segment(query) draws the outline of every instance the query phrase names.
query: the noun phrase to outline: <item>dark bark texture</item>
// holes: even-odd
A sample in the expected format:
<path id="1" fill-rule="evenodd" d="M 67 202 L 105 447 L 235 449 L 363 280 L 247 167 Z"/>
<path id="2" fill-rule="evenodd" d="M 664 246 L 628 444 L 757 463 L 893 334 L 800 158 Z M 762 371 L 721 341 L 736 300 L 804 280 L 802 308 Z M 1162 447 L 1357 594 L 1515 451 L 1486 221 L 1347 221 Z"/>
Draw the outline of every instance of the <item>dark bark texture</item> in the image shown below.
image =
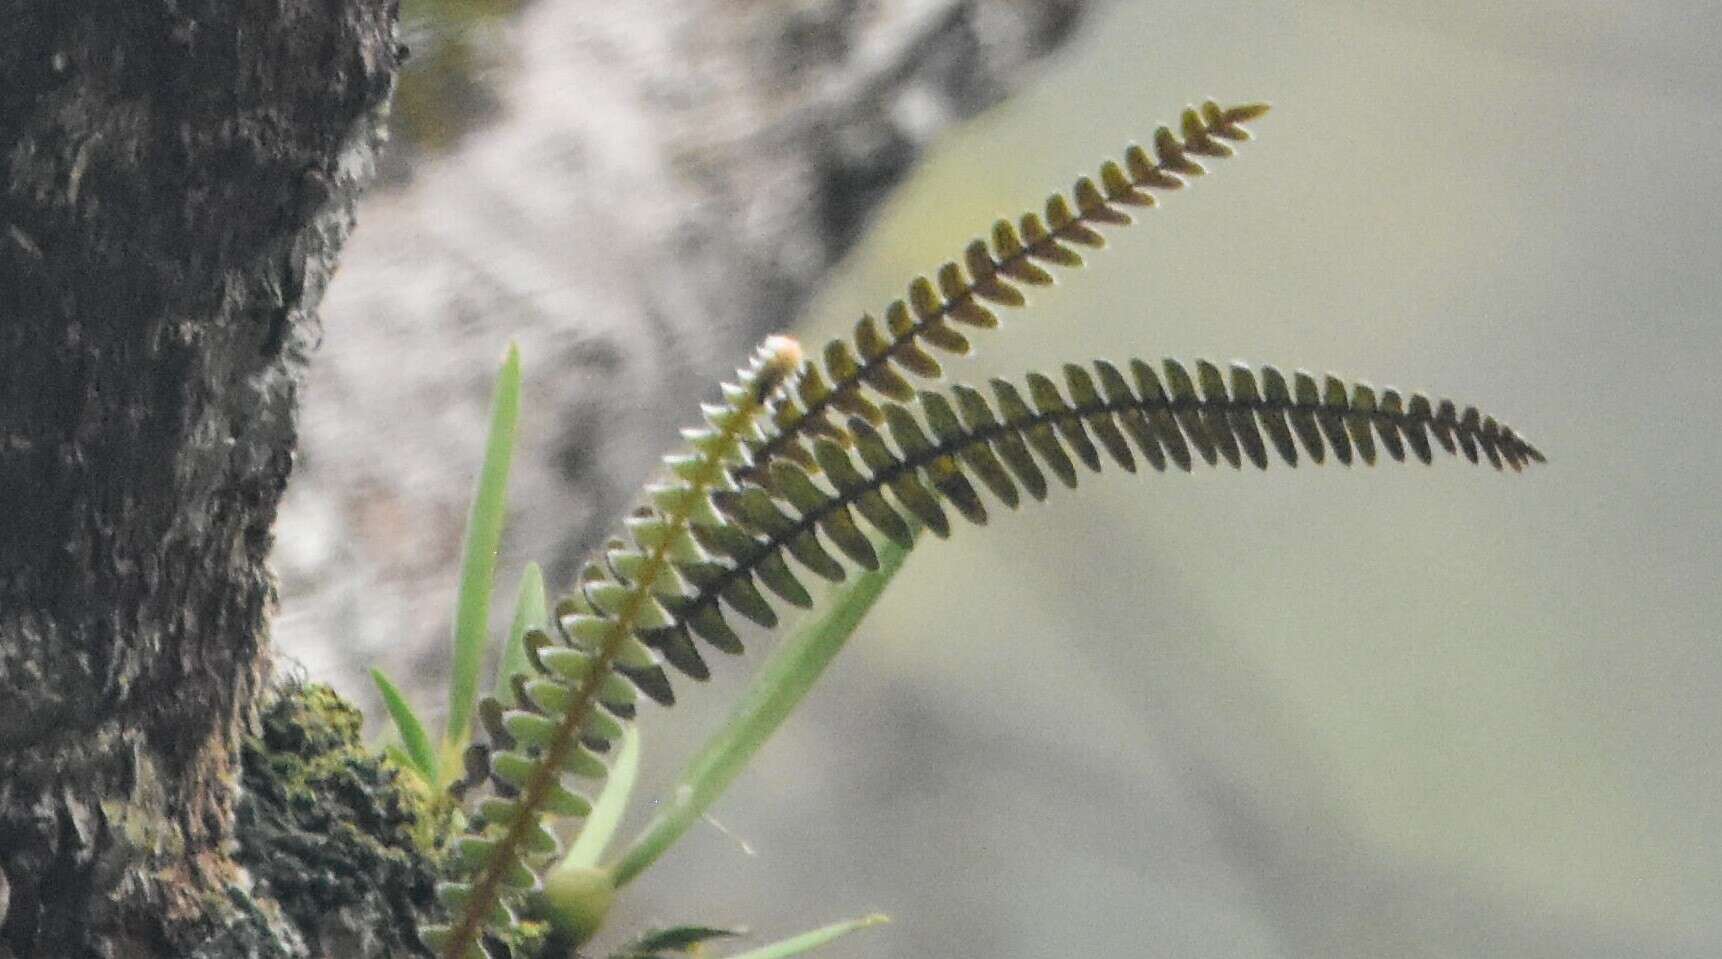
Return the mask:
<path id="1" fill-rule="evenodd" d="M 275 906 L 250 894 L 250 877 L 232 858 L 242 742 L 269 667 L 265 627 L 274 587 L 266 562 L 278 503 L 293 463 L 298 378 L 319 329 L 314 312 L 348 230 L 397 64 L 393 0 L 6 0 L 0 4 L 0 874 L 0 955 L 129 957 L 305 954 L 305 939 Z"/>

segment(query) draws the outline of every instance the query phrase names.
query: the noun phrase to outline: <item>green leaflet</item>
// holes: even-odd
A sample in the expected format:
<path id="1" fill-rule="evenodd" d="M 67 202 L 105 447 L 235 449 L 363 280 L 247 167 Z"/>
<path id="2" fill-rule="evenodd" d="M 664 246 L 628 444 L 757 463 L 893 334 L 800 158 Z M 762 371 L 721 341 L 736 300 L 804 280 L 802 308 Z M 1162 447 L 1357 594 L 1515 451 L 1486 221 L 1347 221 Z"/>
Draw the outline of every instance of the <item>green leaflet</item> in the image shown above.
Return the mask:
<path id="1" fill-rule="evenodd" d="M 610 840 L 614 835 L 625 813 L 637 779 L 641 747 L 638 730 L 630 725 L 620 737 L 617 756 L 610 775 L 585 827 L 581 830 L 557 869 L 589 868 L 597 866 Z M 612 880 L 613 885 L 621 884 Z"/>
<path id="2" fill-rule="evenodd" d="M 407 700 L 387 676 L 380 669 L 374 668 L 369 672 L 402 739 L 403 752 L 409 767 L 415 769 L 426 785 L 438 782 L 438 760 L 435 748 L 418 717 Z"/>
<path id="3" fill-rule="evenodd" d="M 867 916 L 830 925 L 775 943 L 728 957 L 728 959 L 790 959 L 826 945 L 840 938 L 856 931 L 889 922 L 889 918 L 881 913 Z"/>
<path id="4" fill-rule="evenodd" d="M 667 959 L 674 955 L 704 955 L 703 945 L 719 940 L 743 935 L 743 930 L 696 926 L 682 926 L 647 933 L 611 954 L 610 959 Z M 890 921 L 884 915 L 876 914 L 834 924 L 733 956 L 728 959 L 790 959 L 826 945 L 850 933 Z"/>
<path id="5" fill-rule="evenodd" d="M 671 954 L 691 954 L 705 943 L 726 938 L 733 938 L 744 934 L 745 930 L 691 925 L 649 931 L 612 954 L 610 959 L 660 959 Z"/>
<path id="6" fill-rule="evenodd" d="M 518 348 L 511 342 L 494 390 L 486 450 L 466 527 L 454 630 L 454 650 L 445 743 L 461 745 L 467 740 L 478 692 L 478 677 L 488 643 L 490 604 L 496 561 L 505 513 L 506 487 L 519 413 L 521 373 Z"/>
<path id="7" fill-rule="evenodd" d="M 526 674 L 530 668 L 525 637 L 530 630 L 544 631 L 549 626 L 549 613 L 543 574 L 537 562 L 528 562 L 523 573 L 516 602 L 515 613 L 496 670 L 493 695 L 504 696 L 514 676 Z"/>

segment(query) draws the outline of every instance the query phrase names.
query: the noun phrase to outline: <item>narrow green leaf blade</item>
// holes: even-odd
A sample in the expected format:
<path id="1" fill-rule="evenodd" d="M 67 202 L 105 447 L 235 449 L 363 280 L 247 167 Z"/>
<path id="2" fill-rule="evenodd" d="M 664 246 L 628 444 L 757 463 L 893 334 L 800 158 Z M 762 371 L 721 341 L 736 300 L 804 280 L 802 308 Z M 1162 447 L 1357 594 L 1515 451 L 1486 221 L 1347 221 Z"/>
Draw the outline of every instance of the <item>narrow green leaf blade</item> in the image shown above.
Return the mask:
<path id="1" fill-rule="evenodd" d="M 721 938 L 733 938 L 744 934 L 744 930 L 737 929 L 689 925 L 650 931 L 623 949 L 621 955 L 629 956 L 654 953 L 662 951 L 687 952 L 704 943 Z"/>
<path id="2" fill-rule="evenodd" d="M 370 674 L 399 733 L 405 750 L 405 754 L 426 782 L 433 783 L 437 781 L 437 762 L 436 753 L 423 726 L 410 704 L 394 684 L 380 669 L 372 668 Z"/>
<path id="3" fill-rule="evenodd" d="M 855 931 L 889 922 L 889 918 L 881 913 L 833 924 L 781 941 L 729 957 L 727 959 L 787 959 L 807 953 Z"/>
<path id="4" fill-rule="evenodd" d="M 596 866 L 618 828 L 627 809 L 638 775 L 641 747 L 640 733 L 634 724 L 626 723 L 623 727 L 615 759 L 602 789 L 585 824 L 577 834 L 569 850 L 557 869 L 591 868 Z"/>
<path id="5" fill-rule="evenodd" d="M 384 755 L 393 761 L 412 778 L 423 782 L 423 772 L 419 767 L 416 761 L 401 744 L 392 742 L 386 744 L 383 748 Z"/>
<path id="6" fill-rule="evenodd" d="M 530 629 L 549 629 L 549 617 L 544 577 L 540 566 L 535 562 L 529 562 L 523 573 L 517 597 L 514 618 L 498 663 L 493 685 L 494 695 L 503 698 L 510 688 L 511 677 L 515 675 L 529 675 L 531 671 L 523 640 L 524 634 Z"/>
<path id="7" fill-rule="evenodd" d="M 487 638 L 490 603 L 505 510 L 506 487 L 519 413 L 521 377 L 518 347 L 510 344 L 494 390 L 486 451 L 466 528 L 455 621 L 453 663 L 445 742 L 466 742 L 471 722 Z"/>
<path id="8" fill-rule="evenodd" d="M 801 625 L 774 650 L 723 727 L 691 759 L 656 816 L 609 868 L 618 889 L 643 872 L 676 842 L 701 817 L 807 694 L 901 567 L 909 548 L 888 541 L 879 548 L 880 569 L 864 572 L 832 591 L 823 614 Z"/>

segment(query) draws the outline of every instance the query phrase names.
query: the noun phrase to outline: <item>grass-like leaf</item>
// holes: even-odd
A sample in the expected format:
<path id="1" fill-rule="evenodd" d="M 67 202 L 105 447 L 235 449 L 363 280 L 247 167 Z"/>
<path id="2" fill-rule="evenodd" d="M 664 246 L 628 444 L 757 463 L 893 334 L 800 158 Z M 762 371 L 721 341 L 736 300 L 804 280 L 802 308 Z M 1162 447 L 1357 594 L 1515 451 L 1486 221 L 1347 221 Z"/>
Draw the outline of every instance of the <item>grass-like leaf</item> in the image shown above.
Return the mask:
<path id="1" fill-rule="evenodd" d="M 420 720 L 410 704 L 381 669 L 371 668 L 370 673 L 401 738 L 404 756 L 427 784 L 437 783 L 437 759 L 436 752 Z"/>
<path id="2" fill-rule="evenodd" d="M 665 953 L 691 954 L 705 943 L 718 939 L 731 938 L 744 934 L 746 930 L 692 925 L 684 925 L 649 932 L 612 954 L 611 959 L 658 959 Z"/>
<path id="3" fill-rule="evenodd" d="M 386 743 L 383 748 L 384 755 L 413 776 L 423 780 L 423 771 L 419 766 L 417 762 L 400 743 Z"/>
<path id="4" fill-rule="evenodd" d="M 628 724 L 623 727 L 623 734 L 616 747 L 617 753 L 602 790 L 594 803 L 592 811 L 557 869 L 589 868 L 597 866 L 619 826 L 631 800 L 638 773 L 642 747 L 640 734 L 636 725 Z"/>
<path id="5" fill-rule="evenodd" d="M 506 488 L 520 408 L 521 369 L 518 348 L 511 342 L 494 388 L 486 450 L 466 527 L 454 629 L 454 649 L 448 711 L 444 744 L 462 744 L 467 740 L 478 694 L 478 679 L 488 641 L 488 626 L 495 570 L 505 512 Z"/>
<path id="6" fill-rule="evenodd" d="M 546 630 L 549 624 L 549 611 L 543 573 L 537 562 L 529 562 L 524 570 L 518 592 L 514 617 L 498 662 L 493 686 L 494 694 L 499 698 L 505 697 L 514 676 L 527 674 L 530 669 L 524 638 L 527 631 L 533 629 Z"/>
<path id="7" fill-rule="evenodd" d="M 881 547 L 879 568 L 865 573 L 833 590 L 826 613 L 801 625 L 770 656 L 727 721 L 687 765 L 655 818 L 618 858 L 611 871 L 618 889 L 639 875 L 675 843 L 702 816 L 802 700 L 841 649 L 905 561 L 909 548 L 888 542 Z"/>
<path id="8" fill-rule="evenodd" d="M 794 937 L 729 957 L 727 959 L 790 959 L 826 945 L 837 939 L 856 931 L 889 922 L 889 918 L 881 913 L 867 916 L 826 926 Z"/>

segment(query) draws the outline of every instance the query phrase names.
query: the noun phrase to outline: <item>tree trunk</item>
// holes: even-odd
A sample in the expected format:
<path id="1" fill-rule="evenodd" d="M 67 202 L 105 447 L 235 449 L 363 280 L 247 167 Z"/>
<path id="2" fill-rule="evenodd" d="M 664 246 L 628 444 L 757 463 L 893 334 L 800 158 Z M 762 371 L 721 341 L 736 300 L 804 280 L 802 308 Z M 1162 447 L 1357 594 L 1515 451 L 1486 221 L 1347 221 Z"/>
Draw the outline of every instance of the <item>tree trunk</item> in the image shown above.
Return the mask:
<path id="1" fill-rule="evenodd" d="M 0 6 L 0 955 L 132 957 L 304 954 L 304 938 L 277 910 L 248 897 L 248 875 L 232 858 L 240 748 L 269 668 L 265 626 L 274 586 L 266 563 L 278 504 L 294 460 L 298 380 L 319 329 L 315 311 L 351 222 L 397 62 L 393 0 L 109 0 L 11 0 Z"/>

